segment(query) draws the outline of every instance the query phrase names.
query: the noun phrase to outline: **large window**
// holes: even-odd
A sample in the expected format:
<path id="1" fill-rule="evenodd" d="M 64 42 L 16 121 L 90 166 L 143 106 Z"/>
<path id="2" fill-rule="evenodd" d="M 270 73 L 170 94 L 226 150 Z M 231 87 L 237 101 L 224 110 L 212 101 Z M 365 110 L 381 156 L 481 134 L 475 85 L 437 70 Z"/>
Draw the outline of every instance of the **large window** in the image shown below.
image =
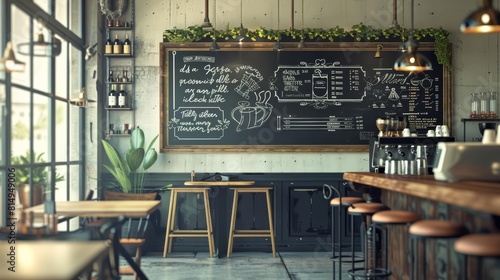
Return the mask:
<path id="1" fill-rule="evenodd" d="M 42 167 L 48 175 L 49 183 L 47 187 L 49 196 L 57 201 L 76 200 L 81 199 L 84 183 L 84 142 L 83 127 L 84 110 L 69 104 L 68 100 L 76 96 L 84 84 L 84 51 L 71 41 L 84 35 L 82 22 L 83 10 L 81 1 L 69 0 L 51 0 L 23 1 L 1 0 L 0 15 L 5 26 L 1 27 L 0 45 L 2 56 L 7 41 L 11 41 L 17 59 L 27 64 L 24 71 L 8 73 L 0 72 L 0 111 L 2 118 L 0 140 L 0 179 L 5 182 L 8 168 L 26 169 L 31 176 L 28 182 L 31 186 L 35 185 L 33 172 Z M 48 55 L 40 56 L 35 43 L 41 31 L 46 42 L 60 41 L 60 51 L 49 50 Z M 27 162 L 19 161 L 20 156 L 27 156 Z M 0 206 L 4 206 L 6 199 L 2 197 Z M 30 201 L 35 200 L 34 195 L 30 195 Z M 19 187 L 21 182 L 17 181 L 15 186 Z M 6 221 L 3 216 L 1 225 Z M 6 194 L 3 190 L 2 196 Z"/>

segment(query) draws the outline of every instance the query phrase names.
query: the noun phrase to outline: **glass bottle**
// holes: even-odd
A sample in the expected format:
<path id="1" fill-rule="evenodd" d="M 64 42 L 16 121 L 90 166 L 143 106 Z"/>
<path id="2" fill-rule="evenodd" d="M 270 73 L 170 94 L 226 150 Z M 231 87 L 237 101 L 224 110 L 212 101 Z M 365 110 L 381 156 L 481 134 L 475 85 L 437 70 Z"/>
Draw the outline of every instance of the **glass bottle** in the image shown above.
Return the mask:
<path id="1" fill-rule="evenodd" d="M 108 95 L 108 106 L 109 108 L 113 108 L 117 107 L 117 100 L 116 85 L 114 84 L 111 85 L 111 90 Z"/>
<path id="2" fill-rule="evenodd" d="M 478 112 L 479 108 L 479 102 L 478 93 L 471 93 L 471 103 L 470 101 L 471 107 L 470 118 L 478 118 L 479 116 Z"/>
<path id="3" fill-rule="evenodd" d="M 113 45 L 113 54 L 122 54 L 123 52 L 122 44 L 118 37 L 118 33 L 117 35 L 116 33 L 115 38 Z"/>
<path id="4" fill-rule="evenodd" d="M 104 53 L 107 54 L 112 54 L 113 52 L 113 48 L 112 43 L 109 37 L 108 37 L 105 44 L 105 49 Z"/>
<path id="5" fill-rule="evenodd" d="M 131 41 L 129 40 L 129 36 L 127 32 L 123 45 L 123 53 L 126 54 L 131 54 Z"/>
<path id="6" fill-rule="evenodd" d="M 481 93 L 480 102 L 480 118 L 487 118 L 488 116 L 489 110 L 489 106 L 488 104 L 489 98 L 486 91 Z"/>
<path id="7" fill-rule="evenodd" d="M 120 90 L 118 94 L 118 107 L 123 108 L 125 108 L 127 103 L 126 100 L 127 95 L 124 89 L 124 84 L 120 85 Z"/>
<path id="8" fill-rule="evenodd" d="M 489 105 L 489 118 L 497 118 L 497 93 L 495 92 L 490 92 Z"/>

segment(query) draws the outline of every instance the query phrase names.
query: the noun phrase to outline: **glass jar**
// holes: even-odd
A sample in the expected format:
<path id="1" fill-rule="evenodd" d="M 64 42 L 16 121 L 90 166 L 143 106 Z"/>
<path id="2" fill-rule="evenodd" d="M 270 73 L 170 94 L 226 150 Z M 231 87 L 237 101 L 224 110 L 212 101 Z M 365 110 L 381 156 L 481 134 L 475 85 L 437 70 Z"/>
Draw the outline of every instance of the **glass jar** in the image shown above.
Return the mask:
<path id="1" fill-rule="evenodd" d="M 489 97 L 487 93 L 488 92 L 482 92 L 480 98 L 480 117 L 483 118 L 487 118 L 489 114 Z"/>
<path id="2" fill-rule="evenodd" d="M 470 118 L 479 118 L 479 100 L 478 93 L 471 93 L 471 97 L 470 106 L 471 104 Z"/>
<path id="3" fill-rule="evenodd" d="M 489 118 L 497 118 L 497 93 L 495 92 L 490 92 L 489 103 Z"/>

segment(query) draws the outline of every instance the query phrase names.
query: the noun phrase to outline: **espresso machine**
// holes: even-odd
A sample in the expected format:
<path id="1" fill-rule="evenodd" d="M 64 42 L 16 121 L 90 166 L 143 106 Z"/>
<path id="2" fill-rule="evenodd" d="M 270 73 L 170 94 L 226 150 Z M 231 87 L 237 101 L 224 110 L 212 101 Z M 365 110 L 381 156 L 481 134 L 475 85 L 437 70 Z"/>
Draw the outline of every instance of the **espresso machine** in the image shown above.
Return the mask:
<path id="1" fill-rule="evenodd" d="M 456 138 L 451 136 L 447 137 L 426 137 L 418 136 L 416 137 L 375 137 L 370 139 L 369 152 L 370 172 L 396 174 L 415 175 L 417 167 L 427 169 L 418 171 L 418 174 L 432 174 L 432 172 L 438 142 L 454 142 Z M 405 164 L 408 166 L 391 166 L 395 163 L 401 164 Z M 390 164 L 391 172 L 385 169 L 390 167 L 386 164 Z M 415 164 L 418 164 L 415 168 Z"/>

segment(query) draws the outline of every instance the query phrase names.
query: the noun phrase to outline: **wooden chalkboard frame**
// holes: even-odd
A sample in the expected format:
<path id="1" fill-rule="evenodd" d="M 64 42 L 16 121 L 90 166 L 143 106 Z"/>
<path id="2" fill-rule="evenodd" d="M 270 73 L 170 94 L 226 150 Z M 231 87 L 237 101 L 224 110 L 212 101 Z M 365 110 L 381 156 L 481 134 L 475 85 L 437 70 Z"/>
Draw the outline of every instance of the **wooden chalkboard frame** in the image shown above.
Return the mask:
<path id="1" fill-rule="evenodd" d="M 307 144 L 301 145 L 169 145 L 168 140 L 168 124 L 169 107 L 168 76 L 169 76 L 167 55 L 169 50 L 206 50 L 211 47 L 212 42 L 195 42 L 191 43 L 160 43 L 160 119 L 160 152 L 202 153 L 248 152 L 264 153 L 269 152 L 368 152 L 368 145 L 311 145 Z M 323 51 L 327 50 L 351 52 L 362 51 L 371 51 L 375 52 L 377 45 L 383 45 L 383 51 L 397 51 L 402 42 L 315 42 L 307 43 L 307 48 L 303 49 L 297 49 L 297 42 L 283 42 L 285 50 Z M 450 71 L 445 67 L 443 67 L 443 100 L 442 104 L 443 110 L 442 114 L 444 124 L 451 128 L 452 124 L 451 120 L 453 111 L 452 88 L 452 76 Z M 227 50 L 233 51 L 236 49 L 243 51 L 250 50 L 271 50 L 275 43 L 273 42 L 219 42 L 220 52 Z M 434 51 L 435 47 L 434 42 L 420 42 L 420 46 L 419 50 L 428 51 Z"/>

